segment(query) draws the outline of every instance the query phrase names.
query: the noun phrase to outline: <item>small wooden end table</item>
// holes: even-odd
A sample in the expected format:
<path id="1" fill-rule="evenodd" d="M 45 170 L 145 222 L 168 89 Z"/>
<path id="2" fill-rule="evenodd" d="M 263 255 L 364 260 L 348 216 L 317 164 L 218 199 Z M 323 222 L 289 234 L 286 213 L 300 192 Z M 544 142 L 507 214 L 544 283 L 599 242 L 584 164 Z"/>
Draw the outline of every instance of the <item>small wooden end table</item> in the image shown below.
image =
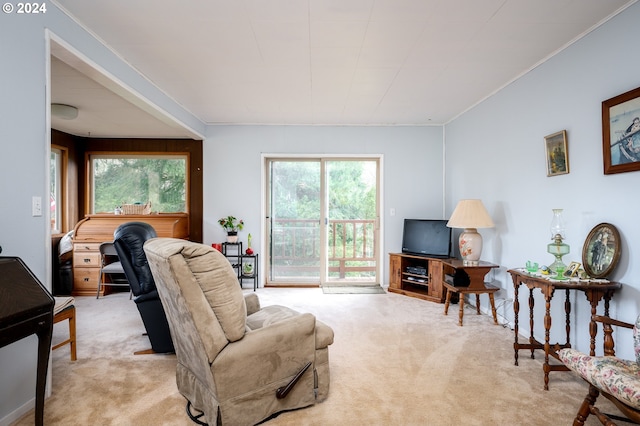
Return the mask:
<path id="1" fill-rule="evenodd" d="M 493 268 L 497 268 L 499 266 L 488 262 L 481 261 L 476 265 L 465 265 L 462 260 L 454 259 L 443 260 L 443 264 L 455 270 L 463 270 L 469 278 L 469 285 L 465 287 L 455 286 L 451 279 L 445 278 L 443 285 L 447 291 L 445 302 L 444 315 L 448 315 L 448 310 L 452 293 L 459 293 L 461 297 L 459 303 L 459 320 L 458 325 L 463 327 L 464 305 L 464 294 L 475 294 L 476 300 L 476 310 L 478 315 L 480 315 L 480 308 L 479 295 L 484 293 L 488 294 L 493 317 L 495 324 L 498 324 L 497 315 L 494 298 L 494 293 L 501 288 L 485 282 L 484 278 L 489 271 Z"/>
<path id="2" fill-rule="evenodd" d="M 552 280 L 529 274 L 522 269 L 512 269 L 507 271 L 511 274 L 514 285 L 514 330 L 515 336 L 514 349 L 515 365 L 518 366 L 518 350 L 523 349 L 529 349 L 533 360 L 535 350 L 544 350 L 545 358 L 543 366 L 544 376 L 544 389 L 548 391 L 549 375 L 550 371 L 570 371 L 565 365 L 550 365 L 549 360 L 550 356 L 558 359 L 557 351 L 563 348 L 570 348 L 570 319 L 571 305 L 569 297 L 569 290 L 583 291 L 591 306 L 591 316 L 596 315 L 599 301 L 604 299 L 604 315 L 609 317 L 609 303 L 612 296 L 623 284 L 616 282 L 599 282 L 566 280 L 562 281 Z M 565 313 L 566 343 L 549 344 L 552 321 L 550 311 L 551 301 L 556 289 L 565 289 Z M 520 307 L 518 296 L 520 285 L 526 285 L 529 289 L 529 312 L 530 332 L 529 343 L 519 343 L 518 324 L 519 307 Z M 539 288 L 545 299 L 545 314 L 544 318 L 545 338 L 544 344 L 538 341 L 533 336 L 534 324 L 534 303 L 533 292 L 534 288 Z M 590 355 L 595 356 L 595 342 L 597 330 L 597 326 L 593 319 L 589 323 L 590 339 Z"/>

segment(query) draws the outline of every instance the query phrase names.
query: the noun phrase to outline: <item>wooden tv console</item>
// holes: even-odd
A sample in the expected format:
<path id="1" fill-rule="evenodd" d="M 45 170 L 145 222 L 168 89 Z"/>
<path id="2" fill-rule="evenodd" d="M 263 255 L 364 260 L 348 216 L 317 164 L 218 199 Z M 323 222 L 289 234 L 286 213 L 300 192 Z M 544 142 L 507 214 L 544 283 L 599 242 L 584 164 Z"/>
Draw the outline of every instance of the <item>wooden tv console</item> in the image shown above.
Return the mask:
<path id="1" fill-rule="evenodd" d="M 390 253 L 389 285 L 388 291 L 439 303 L 444 303 L 446 294 L 443 284 L 445 274 L 452 274 L 453 268 L 447 265 L 445 261 L 453 259 L 442 259 L 399 253 Z M 425 273 L 417 273 L 409 272 L 407 268 L 420 268 L 424 269 Z"/>

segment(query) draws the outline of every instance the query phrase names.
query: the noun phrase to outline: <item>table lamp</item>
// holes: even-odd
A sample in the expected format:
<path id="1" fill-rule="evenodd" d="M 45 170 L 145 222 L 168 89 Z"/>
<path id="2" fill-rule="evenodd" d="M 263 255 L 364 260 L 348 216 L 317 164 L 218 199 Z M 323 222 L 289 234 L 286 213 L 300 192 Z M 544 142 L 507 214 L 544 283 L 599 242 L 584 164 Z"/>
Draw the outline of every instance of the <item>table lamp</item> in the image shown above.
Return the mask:
<path id="1" fill-rule="evenodd" d="M 570 252 L 570 248 L 568 244 L 564 243 L 562 239 L 566 238 L 565 233 L 565 227 L 563 217 L 562 215 L 563 209 L 552 209 L 554 215 L 550 227 L 552 243 L 547 244 L 547 252 L 555 256 L 555 261 L 548 268 L 554 272 L 558 272 L 558 275 L 566 269 L 566 265 L 562 262 L 562 257 Z"/>
<path id="2" fill-rule="evenodd" d="M 477 228 L 487 228 L 494 227 L 494 223 L 488 213 L 481 200 L 477 199 L 467 199 L 459 201 L 447 224 L 448 227 L 455 228 L 462 228 L 465 230 L 460 234 L 459 241 L 459 250 L 464 264 L 469 266 L 478 265 L 482 249 L 482 236 L 477 232 Z"/>

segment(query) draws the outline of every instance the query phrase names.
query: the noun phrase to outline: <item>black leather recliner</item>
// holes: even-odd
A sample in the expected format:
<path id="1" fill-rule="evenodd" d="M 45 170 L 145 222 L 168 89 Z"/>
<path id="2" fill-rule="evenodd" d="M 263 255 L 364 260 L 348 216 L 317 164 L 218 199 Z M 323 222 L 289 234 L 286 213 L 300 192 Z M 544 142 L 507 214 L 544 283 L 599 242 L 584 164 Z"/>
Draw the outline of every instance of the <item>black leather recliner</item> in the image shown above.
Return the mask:
<path id="1" fill-rule="evenodd" d="M 174 348 L 167 319 L 157 291 L 155 282 L 151 273 L 143 247 L 145 241 L 158 236 L 152 226 L 143 222 L 129 222 L 121 225 L 114 231 L 114 244 L 132 292 L 150 341 L 154 353 L 174 353 Z"/>

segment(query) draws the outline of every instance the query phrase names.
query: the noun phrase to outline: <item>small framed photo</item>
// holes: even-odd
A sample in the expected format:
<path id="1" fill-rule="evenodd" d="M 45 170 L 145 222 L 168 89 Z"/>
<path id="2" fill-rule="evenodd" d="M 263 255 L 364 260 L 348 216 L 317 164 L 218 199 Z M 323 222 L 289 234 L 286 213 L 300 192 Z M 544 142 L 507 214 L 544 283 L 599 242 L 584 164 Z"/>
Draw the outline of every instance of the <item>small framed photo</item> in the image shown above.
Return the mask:
<path id="1" fill-rule="evenodd" d="M 578 276 L 578 272 L 581 266 L 582 265 L 578 262 L 573 261 L 575 262 L 571 262 L 564 273 L 564 276 L 568 278 L 574 277 Z"/>
<path id="2" fill-rule="evenodd" d="M 592 278 L 606 278 L 614 269 L 619 259 L 621 250 L 620 238 L 618 230 L 612 224 L 606 223 L 602 223 L 597 225 L 592 229 L 587 237 L 583 246 L 582 256 L 582 260 L 585 272 Z"/>
<path id="3" fill-rule="evenodd" d="M 545 138 L 546 161 L 547 165 L 547 176 L 554 176 L 569 173 L 569 166 L 567 140 L 566 130 L 563 130 L 547 136 Z"/>
<path id="4" fill-rule="evenodd" d="M 607 100 L 602 103 L 603 156 L 604 174 L 610 174 L 640 170 L 640 87 Z"/>

